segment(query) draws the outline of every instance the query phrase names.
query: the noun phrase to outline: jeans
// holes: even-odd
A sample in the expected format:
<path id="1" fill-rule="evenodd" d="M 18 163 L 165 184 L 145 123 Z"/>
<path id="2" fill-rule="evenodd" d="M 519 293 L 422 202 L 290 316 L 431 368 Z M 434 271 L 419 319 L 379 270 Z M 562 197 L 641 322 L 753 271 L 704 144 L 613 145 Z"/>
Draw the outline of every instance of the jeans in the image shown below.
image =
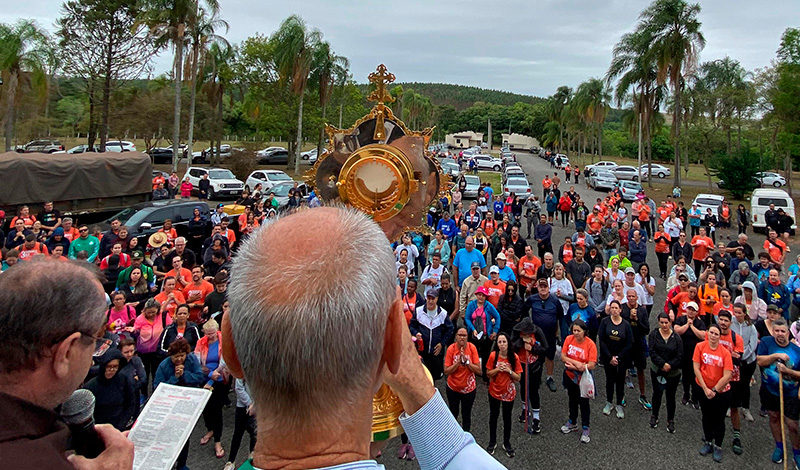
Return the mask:
<path id="1" fill-rule="evenodd" d="M 527 223 L 526 222 L 527 228 L 527 233 L 526 237 L 528 240 L 531 236 L 532 231 L 531 228 L 535 229 L 535 228 L 538 224 L 538 217 L 534 215 L 530 216 L 532 217 L 526 217 Z"/>
<path id="2" fill-rule="evenodd" d="M 248 415 L 246 407 L 237 407 L 235 411 L 235 421 L 233 434 L 230 447 L 228 461 L 233 463 L 235 461 L 242 438 L 245 431 L 249 434 L 250 438 L 249 451 L 253 451 L 256 443 L 257 429 L 256 419 L 254 415 Z"/>
<path id="3" fill-rule="evenodd" d="M 590 402 L 588 398 L 582 398 L 580 395 L 580 387 L 568 377 L 565 370 L 563 377 L 562 384 L 568 392 L 569 414 L 569 421 L 575 425 L 577 422 L 578 412 L 580 408 L 581 426 L 588 428 L 590 424 Z"/>
<path id="4" fill-rule="evenodd" d="M 724 438 L 726 423 L 725 416 L 730 404 L 730 391 L 726 392 L 720 393 L 710 399 L 703 394 L 700 397 L 700 405 L 702 416 L 703 438 L 705 442 L 712 442 L 717 446 L 721 446 Z"/>
<path id="5" fill-rule="evenodd" d="M 608 248 L 604 249 L 603 248 L 604 259 L 607 263 L 613 255 L 614 256 L 617 255 L 617 250 L 616 248 L 606 249 Z"/>
<path id="6" fill-rule="evenodd" d="M 443 374 L 443 360 L 446 348 L 443 346 L 439 355 L 435 355 L 424 351 L 420 353 L 423 364 L 427 367 L 431 374 L 433 379 L 437 380 L 441 378 Z"/>
<path id="7" fill-rule="evenodd" d="M 503 424 L 503 445 L 510 448 L 510 437 L 512 424 L 511 419 L 514 401 L 501 401 L 489 395 L 489 405 L 490 409 L 489 426 L 490 435 L 489 444 L 496 444 L 497 440 L 497 423 L 501 408 L 502 406 Z"/>
<path id="8" fill-rule="evenodd" d="M 462 427 L 464 431 L 469 432 L 471 427 L 471 414 L 477 391 L 476 389 L 471 392 L 464 394 L 451 390 L 448 385 L 446 388 L 446 394 L 448 402 L 448 406 L 455 419 L 458 419 L 460 410 L 462 417 Z"/>
<path id="9" fill-rule="evenodd" d="M 606 390 L 606 400 L 611 403 L 613 403 L 614 395 L 616 389 L 616 405 L 622 405 L 624 399 L 626 370 L 621 361 L 617 366 L 611 365 L 610 361 L 604 361 L 604 367 L 606 378 L 606 382 L 605 386 Z"/>
<path id="10" fill-rule="evenodd" d="M 651 403 L 652 405 L 652 416 L 658 417 L 662 399 L 662 395 L 666 392 L 666 399 L 667 417 L 668 421 L 674 421 L 676 406 L 676 393 L 681 377 L 680 375 L 672 377 L 665 377 L 667 383 L 663 384 L 658 382 L 659 375 L 655 372 L 651 370 L 651 375 L 653 391 Z"/>

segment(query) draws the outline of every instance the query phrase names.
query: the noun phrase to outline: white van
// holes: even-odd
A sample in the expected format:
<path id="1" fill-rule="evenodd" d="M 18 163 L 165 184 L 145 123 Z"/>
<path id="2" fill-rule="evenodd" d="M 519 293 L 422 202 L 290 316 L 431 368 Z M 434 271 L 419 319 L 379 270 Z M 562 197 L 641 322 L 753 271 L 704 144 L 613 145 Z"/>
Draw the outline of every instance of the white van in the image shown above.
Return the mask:
<path id="1" fill-rule="evenodd" d="M 792 199 L 785 190 L 770 188 L 756 188 L 753 192 L 750 198 L 751 202 L 751 223 L 754 231 L 764 231 L 766 224 L 764 214 L 769 208 L 770 204 L 774 204 L 776 209 L 781 207 L 791 217 L 796 221 L 794 203 Z M 792 229 L 797 229 L 796 223 L 792 225 Z"/>

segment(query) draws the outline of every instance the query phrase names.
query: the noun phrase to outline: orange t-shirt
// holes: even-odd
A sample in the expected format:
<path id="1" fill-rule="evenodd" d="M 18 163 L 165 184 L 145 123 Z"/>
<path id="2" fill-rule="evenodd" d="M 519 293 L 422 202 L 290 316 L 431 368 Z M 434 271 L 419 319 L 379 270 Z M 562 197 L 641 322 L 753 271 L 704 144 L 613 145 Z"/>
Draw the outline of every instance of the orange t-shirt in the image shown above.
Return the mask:
<path id="1" fill-rule="evenodd" d="M 649 220 L 650 219 L 650 215 L 651 209 L 646 203 L 643 203 L 639 205 L 638 220 L 644 222 Z"/>
<path id="2" fill-rule="evenodd" d="M 166 234 L 168 243 L 171 245 L 178 236 L 175 228 L 174 227 L 168 230 L 168 231 L 163 228 L 159 229 L 159 232 L 162 232 Z"/>
<path id="3" fill-rule="evenodd" d="M 173 290 L 174 298 L 176 303 L 171 303 L 165 307 L 168 314 L 169 318 L 173 318 L 178 306 L 182 304 L 186 303 L 185 298 L 180 290 L 175 289 Z M 155 300 L 156 300 L 163 306 L 167 300 L 168 294 L 162 290 L 158 295 L 155 296 Z"/>
<path id="4" fill-rule="evenodd" d="M 595 344 L 589 337 L 584 337 L 583 341 L 579 343 L 575 341 L 574 335 L 569 335 L 564 341 L 562 349 L 565 355 L 569 358 L 586 364 L 597 361 L 597 349 Z M 568 376 L 573 380 L 577 377 L 576 372 L 569 369 L 565 369 Z"/>
<path id="5" fill-rule="evenodd" d="M 30 229 L 33 225 L 36 220 L 37 220 L 35 216 L 30 215 L 26 217 L 15 216 L 12 219 L 9 226 L 13 228 L 14 227 L 17 220 L 19 219 L 23 220 L 24 226 L 26 229 Z"/>
<path id="6" fill-rule="evenodd" d="M 720 301 L 713 305 L 713 312 L 712 312 L 715 318 L 718 317 L 720 311 L 725 310 L 729 311 L 732 315 L 733 313 L 733 304 L 729 304 L 728 306 L 724 306 L 722 302 Z"/>
<path id="7" fill-rule="evenodd" d="M 180 275 L 176 274 L 175 269 L 170 270 L 165 277 L 173 277 L 177 279 L 179 277 L 183 279 L 186 284 L 192 284 L 192 276 L 191 271 L 186 268 L 181 267 L 180 270 Z"/>
<path id="8" fill-rule="evenodd" d="M 548 179 L 550 178 L 545 178 L 544 180 L 543 178 L 542 184 L 544 189 L 548 189 L 550 188 L 552 184 L 552 180 Z"/>
<path id="9" fill-rule="evenodd" d="M 687 310 L 686 305 L 690 300 L 688 292 L 680 292 L 672 298 L 671 303 L 678 308 L 677 309 L 676 318 L 687 314 Z M 699 304 L 696 300 L 695 302 Z"/>
<path id="10" fill-rule="evenodd" d="M 490 379 L 489 390 L 489 394 L 494 398 L 501 401 L 509 402 L 514 400 L 516 396 L 516 388 L 508 372 L 498 372 L 494 377 Z M 501 357 L 496 358 L 497 353 L 493 351 L 490 355 L 487 362 L 487 371 L 496 368 L 496 364 L 503 363 L 510 365 L 508 360 Z M 523 369 L 519 357 L 514 353 L 516 360 L 514 370 L 517 374 L 521 374 Z"/>
<path id="11" fill-rule="evenodd" d="M 716 349 L 711 349 L 708 341 L 704 341 L 696 345 L 693 357 L 693 362 L 700 364 L 700 371 L 704 382 L 707 387 L 712 388 L 717 384 L 722 377 L 725 370 L 733 371 L 732 355 L 727 348 L 720 343 Z M 730 388 L 730 382 L 728 385 L 721 392 L 727 392 Z M 700 385 L 700 381 L 696 378 L 697 385 Z"/>
<path id="12" fill-rule="evenodd" d="M 184 288 L 182 292 L 188 302 L 198 304 L 201 306 L 190 308 L 190 316 L 189 320 L 198 323 L 200 319 L 203 307 L 202 306 L 205 300 L 206 296 L 214 291 L 214 287 L 208 281 L 202 280 L 200 285 L 191 284 Z M 192 301 L 188 299 L 194 294 L 200 294 L 199 298 Z"/>
<path id="13" fill-rule="evenodd" d="M 472 392 L 476 387 L 475 374 L 465 365 L 461 365 L 452 373 L 447 378 L 447 384 L 450 389 L 456 392 L 464 394 Z M 457 343 L 453 343 L 448 347 L 445 357 L 445 368 L 449 367 L 453 365 L 456 355 L 460 353 L 460 348 Z M 469 357 L 470 363 L 475 364 L 480 364 L 480 358 L 476 346 L 468 342 L 465 347 L 464 353 Z"/>
<path id="14" fill-rule="evenodd" d="M 772 242 L 768 239 L 764 241 L 763 247 L 765 251 L 767 251 L 770 257 L 771 261 L 778 262 L 781 258 L 786 252 L 787 247 L 785 243 L 781 240 L 777 239 Z"/>
<path id="15" fill-rule="evenodd" d="M 529 280 L 523 277 L 523 274 L 528 277 L 534 279 L 536 278 L 536 272 L 542 264 L 541 260 L 536 256 L 534 255 L 533 259 L 529 260 L 526 255 L 519 259 L 518 268 L 520 281 L 520 285 L 527 287 L 532 281 Z"/>
<path id="16" fill-rule="evenodd" d="M 498 280 L 498 284 L 494 284 L 494 282 L 491 279 L 482 285 L 488 290 L 487 300 L 495 307 L 497 307 L 500 299 L 505 293 L 506 283 L 501 280 Z"/>
<path id="17" fill-rule="evenodd" d="M 659 220 L 662 224 L 670 214 L 670 210 L 667 206 L 662 206 L 657 209 Z"/>
<path id="18" fill-rule="evenodd" d="M 713 241 L 710 237 L 698 235 L 692 238 L 691 243 L 694 249 L 692 257 L 695 260 L 699 260 L 703 261 L 707 256 L 710 249 L 714 247 Z"/>
<path id="19" fill-rule="evenodd" d="M 655 244 L 655 253 L 669 253 L 670 247 L 669 241 L 671 240 L 670 235 L 665 232 L 659 231 L 655 233 L 653 238 L 657 240 Z M 660 239 L 662 237 L 667 240 Z"/>
<path id="20" fill-rule="evenodd" d="M 698 287 L 698 296 L 701 302 L 698 302 L 700 309 L 700 314 L 713 314 L 714 310 L 714 305 L 719 302 L 720 298 L 719 293 L 719 285 L 716 285 L 713 289 L 708 286 L 708 284 L 704 284 Z M 710 306 L 705 301 L 709 299 L 714 301 Z"/>
<path id="21" fill-rule="evenodd" d="M 35 242 L 34 247 L 30 249 L 26 249 L 24 244 L 18 247 L 19 252 L 18 259 L 20 261 L 26 261 L 34 257 L 35 255 L 40 254 L 49 255 L 49 251 L 46 245 L 42 244 L 44 243 Z"/>
<path id="22" fill-rule="evenodd" d="M 591 213 L 587 218 L 586 222 L 588 227 L 588 233 L 593 235 L 599 233 L 603 226 L 603 218 L 600 214 L 596 215 Z"/>
<path id="23" fill-rule="evenodd" d="M 65 238 L 71 242 L 80 237 L 80 233 L 79 232 L 75 227 L 72 227 L 68 230 L 65 229 L 64 238 Z"/>
<path id="24" fill-rule="evenodd" d="M 720 211 L 720 213 L 721 217 L 725 219 L 729 218 L 730 214 L 730 207 L 726 205 L 723 205 Z"/>
<path id="25" fill-rule="evenodd" d="M 568 263 L 574 258 L 574 251 L 572 245 L 568 246 L 564 245 L 562 252 L 563 263 L 566 265 Z"/>
<path id="26" fill-rule="evenodd" d="M 227 238 L 229 245 L 229 246 L 233 246 L 235 244 L 236 240 L 235 232 L 231 229 L 229 228 L 220 234 Z"/>

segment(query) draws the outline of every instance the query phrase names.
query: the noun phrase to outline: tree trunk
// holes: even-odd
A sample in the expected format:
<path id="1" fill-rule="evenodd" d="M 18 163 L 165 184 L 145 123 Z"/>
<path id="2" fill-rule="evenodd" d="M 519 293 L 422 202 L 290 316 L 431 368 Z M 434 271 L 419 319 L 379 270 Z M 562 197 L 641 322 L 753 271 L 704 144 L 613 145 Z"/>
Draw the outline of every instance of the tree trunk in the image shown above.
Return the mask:
<path id="1" fill-rule="evenodd" d="M 681 172 L 680 149 L 680 127 L 681 93 L 681 83 L 675 83 L 674 98 L 674 108 L 672 128 L 673 136 L 675 166 L 674 185 L 678 187 L 681 185 L 681 177 L 680 170 Z"/>
<path id="2" fill-rule="evenodd" d="M 173 158 L 172 171 L 177 173 L 178 169 L 178 164 L 180 156 L 180 128 L 181 106 L 181 81 L 183 57 L 183 35 L 180 33 L 178 39 L 175 44 L 174 77 L 174 91 L 175 95 L 174 99 L 173 118 Z"/>
<path id="3" fill-rule="evenodd" d="M 320 131 L 317 148 L 317 159 L 321 155 L 322 151 L 323 144 L 325 132 L 325 126 L 327 106 L 327 102 L 322 104 L 321 125 Z"/>
<path id="4" fill-rule="evenodd" d="M 97 132 L 96 105 L 96 95 L 94 78 L 89 78 L 87 81 L 87 91 L 89 99 L 89 123 L 87 135 L 87 141 L 88 151 L 92 151 L 96 137 Z"/>
<path id="5" fill-rule="evenodd" d="M 603 124 L 602 123 L 598 123 L 598 156 L 601 161 L 603 159 L 602 140 L 602 128 Z"/>
<path id="6" fill-rule="evenodd" d="M 296 176 L 299 172 L 299 166 L 301 158 L 302 142 L 302 121 L 303 113 L 304 93 L 303 89 L 300 94 L 300 99 L 298 109 L 297 136 L 296 146 L 295 151 L 294 170 Z"/>
<path id="7" fill-rule="evenodd" d="M 192 58 L 190 84 L 190 101 L 189 118 L 187 142 L 187 172 L 192 163 L 192 156 L 193 136 L 195 120 L 197 78 L 199 63 L 199 46 L 195 45 L 193 57 Z"/>
<path id="8" fill-rule="evenodd" d="M 18 81 L 18 75 L 16 71 L 12 71 L 9 75 L 9 82 L 7 86 L 7 107 L 5 121 L 5 141 L 6 151 L 11 151 L 13 148 L 13 144 L 15 117 L 15 98 Z"/>
<path id="9" fill-rule="evenodd" d="M 105 146 L 108 139 L 108 127 L 109 123 L 110 103 L 111 76 L 113 53 L 113 39 L 110 39 L 106 47 L 106 63 L 104 64 L 103 90 L 102 88 L 101 107 L 100 140 L 99 147 L 100 152 L 105 152 Z"/>

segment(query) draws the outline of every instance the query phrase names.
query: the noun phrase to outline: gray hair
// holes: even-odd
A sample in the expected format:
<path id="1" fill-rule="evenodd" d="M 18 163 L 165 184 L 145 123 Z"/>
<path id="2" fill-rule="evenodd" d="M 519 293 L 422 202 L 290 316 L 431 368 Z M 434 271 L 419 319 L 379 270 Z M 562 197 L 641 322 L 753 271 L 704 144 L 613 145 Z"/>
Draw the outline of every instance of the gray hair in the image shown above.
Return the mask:
<path id="1" fill-rule="evenodd" d="M 318 207 L 275 218 L 264 225 L 245 241 L 234 259 L 229 290 L 231 330 L 242 368 L 260 409 L 269 408 L 267 413 L 288 423 L 308 422 L 309 415 L 322 421 L 341 411 L 372 386 L 383 346 L 385 327 L 391 306 L 396 297 L 395 260 L 386 237 L 378 225 L 356 210 L 338 207 Z"/>
<path id="2" fill-rule="evenodd" d="M 73 222 L 73 219 L 70 217 L 65 217 L 62 219 L 62 223 L 67 222 Z"/>
<path id="3" fill-rule="evenodd" d="M 28 369 L 32 370 L 50 347 L 76 332 L 81 332 L 87 335 L 95 335 L 103 323 L 106 307 L 106 300 L 96 275 L 85 262 L 70 261 L 62 262 L 49 259 L 34 259 L 14 266 L 0 276 L 0 330 L 0 375 Z"/>

